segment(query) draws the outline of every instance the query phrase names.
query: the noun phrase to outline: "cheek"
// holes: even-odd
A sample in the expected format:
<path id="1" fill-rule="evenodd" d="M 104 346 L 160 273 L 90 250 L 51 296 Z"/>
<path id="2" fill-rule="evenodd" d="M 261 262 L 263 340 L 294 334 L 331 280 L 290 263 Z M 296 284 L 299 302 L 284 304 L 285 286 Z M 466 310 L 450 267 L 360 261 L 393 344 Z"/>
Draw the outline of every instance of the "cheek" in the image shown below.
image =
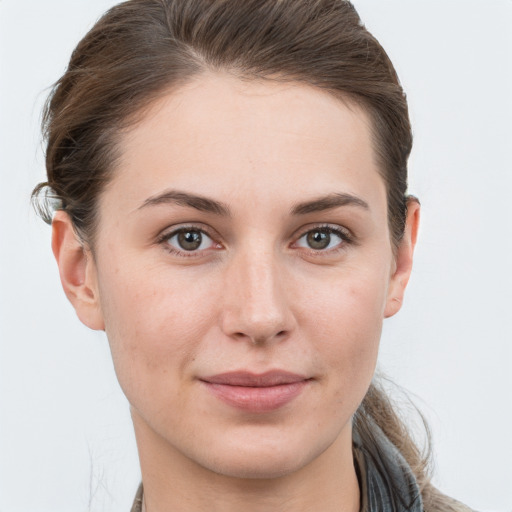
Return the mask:
<path id="1" fill-rule="evenodd" d="M 186 280 L 166 277 L 165 272 L 155 269 L 133 272 L 125 260 L 122 272 L 103 272 L 100 279 L 100 294 L 103 314 L 115 368 L 120 383 L 126 394 L 130 394 L 129 388 L 135 385 L 139 388 L 161 378 L 171 380 L 180 377 L 199 351 L 200 340 L 204 338 L 209 326 L 207 320 L 213 316 L 208 313 L 214 306 L 214 300 L 209 300 L 208 285 L 203 282 L 200 288 L 193 286 Z"/>
<path id="2" fill-rule="evenodd" d="M 309 323 L 318 330 L 319 337 L 328 340 L 344 340 L 348 343 L 352 340 L 358 339 L 361 341 L 378 339 L 382 325 L 384 308 L 386 300 L 388 279 L 385 269 L 371 268 L 371 271 L 362 271 L 355 268 L 350 268 L 332 274 L 329 278 L 322 281 L 317 280 L 308 286 L 304 286 L 301 291 L 302 298 L 298 305 L 304 305 L 300 315 Z"/>
<path id="3" fill-rule="evenodd" d="M 327 368 L 333 384 L 340 396 L 354 401 L 354 404 L 362 399 L 373 376 L 376 364 L 383 321 L 383 311 L 387 288 L 386 272 L 362 273 L 355 270 L 330 281 L 325 290 L 321 290 L 314 294 L 309 293 L 305 301 L 310 306 L 303 314 L 305 328 L 308 332 L 308 338 L 317 340 L 315 344 L 323 363 Z"/>

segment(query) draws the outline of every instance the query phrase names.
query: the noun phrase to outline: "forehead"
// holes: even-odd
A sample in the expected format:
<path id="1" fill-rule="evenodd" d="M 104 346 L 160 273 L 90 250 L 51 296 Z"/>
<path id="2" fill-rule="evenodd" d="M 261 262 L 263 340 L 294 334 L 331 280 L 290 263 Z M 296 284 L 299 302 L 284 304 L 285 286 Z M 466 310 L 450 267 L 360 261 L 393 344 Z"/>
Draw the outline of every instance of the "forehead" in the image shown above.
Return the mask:
<path id="1" fill-rule="evenodd" d="M 385 201 L 385 186 L 378 172 L 373 152 L 369 117 L 360 107 L 313 87 L 296 83 L 279 83 L 268 81 L 244 81 L 228 75 L 211 74 L 201 76 L 177 90 L 169 92 L 154 102 L 135 126 L 125 133 L 120 142 L 120 157 L 110 189 L 119 191 L 119 200 L 132 203 L 160 192 L 164 188 L 171 187 L 214 196 L 227 202 L 238 199 L 248 200 L 262 204 L 277 200 L 281 202 L 302 200 L 304 196 L 315 196 L 335 191 L 363 195 L 366 202 Z"/>

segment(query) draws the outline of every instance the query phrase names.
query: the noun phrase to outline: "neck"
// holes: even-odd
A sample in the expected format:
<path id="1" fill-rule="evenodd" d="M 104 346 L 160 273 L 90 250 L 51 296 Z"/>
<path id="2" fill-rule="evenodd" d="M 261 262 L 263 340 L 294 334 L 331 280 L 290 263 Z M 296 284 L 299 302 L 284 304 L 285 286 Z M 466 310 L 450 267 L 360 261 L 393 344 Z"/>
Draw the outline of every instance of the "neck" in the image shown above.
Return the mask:
<path id="1" fill-rule="evenodd" d="M 358 512 L 360 500 L 359 486 L 353 462 L 351 428 L 349 423 L 335 441 L 320 455 L 297 470 L 272 478 L 245 478 L 222 475 L 200 465 L 186 457 L 156 433 L 139 417 L 133 413 L 135 430 L 139 452 L 144 490 L 144 512 L 161 512 L 165 511 L 196 512 L 207 510 L 214 512 L 274 512 L 304 512 L 314 510 L 320 512 Z"/>

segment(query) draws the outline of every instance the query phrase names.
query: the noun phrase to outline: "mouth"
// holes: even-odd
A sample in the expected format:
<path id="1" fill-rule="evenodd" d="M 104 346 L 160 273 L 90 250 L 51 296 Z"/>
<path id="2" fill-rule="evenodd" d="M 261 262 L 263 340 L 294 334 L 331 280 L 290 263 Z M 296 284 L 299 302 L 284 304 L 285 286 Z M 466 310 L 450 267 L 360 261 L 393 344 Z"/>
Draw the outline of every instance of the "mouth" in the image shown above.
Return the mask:
<path id="1" fill-rule="evenodd" d="M 259 374 L 243 371 L 230 372 L 199 379 L 215 397 L 230 406 L 250 412 L 255 413 L 271 412 L 284 406 L 300 395 L 312 380 L 302 375 L 279 370 L 275 370 Z"/>

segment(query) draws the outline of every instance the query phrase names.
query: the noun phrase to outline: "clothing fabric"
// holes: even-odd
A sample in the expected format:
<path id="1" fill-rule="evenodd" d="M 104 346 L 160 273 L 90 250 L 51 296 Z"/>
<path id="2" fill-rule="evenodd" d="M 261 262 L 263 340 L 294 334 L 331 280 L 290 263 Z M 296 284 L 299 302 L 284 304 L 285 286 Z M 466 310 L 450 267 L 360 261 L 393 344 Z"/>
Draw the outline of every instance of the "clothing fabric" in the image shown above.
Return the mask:
<path id="1" fill-rule="evenodd" d="M 420 491 L 413 472 L 399 451 L 389 440 L 378 426 L 373 423 L 372 428 L 372 436 L 375 441 L 373 446 L 363 446 L 361 439 L 357 432 L 353 430 L 353 450 L 354 462 L 359 482 L 361 499 L 360 512 L 423 512 L 423 505 Z"/>
<path id="2" fill-rule="evenodd" d="M 401 454 L 377 426 L 373 425 L 372 431 L 376 446 L 366 447 L 362 445 L 361 440 L 356 431 L 353 435 L 353 450 L 354 462 L 359 482 L 361 497 L 360 512 L 423 512 L 423 507 L 420 491 L 412 471 Z M 141 484 L 138 490 L 132 507 L 131 512 L 142 512 L 143 488 Z"/>

